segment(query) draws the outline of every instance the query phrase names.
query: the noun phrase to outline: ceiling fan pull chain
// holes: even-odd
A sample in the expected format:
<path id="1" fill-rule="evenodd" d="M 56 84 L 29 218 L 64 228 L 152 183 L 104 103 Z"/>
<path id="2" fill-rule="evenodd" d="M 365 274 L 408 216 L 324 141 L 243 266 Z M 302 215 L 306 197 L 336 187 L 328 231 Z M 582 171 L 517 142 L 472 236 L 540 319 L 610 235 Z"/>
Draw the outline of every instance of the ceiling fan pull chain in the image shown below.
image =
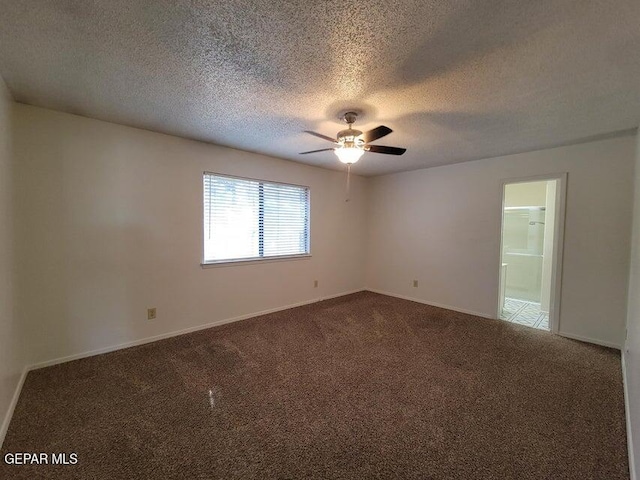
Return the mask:
<path id="1" fill-rule="evenodd" d="M 345 202 L 349 202 L 350 200 L 350 174 L 351 164 L 347 164 L 347 172 L 346 191 L 346 198 Z"/>

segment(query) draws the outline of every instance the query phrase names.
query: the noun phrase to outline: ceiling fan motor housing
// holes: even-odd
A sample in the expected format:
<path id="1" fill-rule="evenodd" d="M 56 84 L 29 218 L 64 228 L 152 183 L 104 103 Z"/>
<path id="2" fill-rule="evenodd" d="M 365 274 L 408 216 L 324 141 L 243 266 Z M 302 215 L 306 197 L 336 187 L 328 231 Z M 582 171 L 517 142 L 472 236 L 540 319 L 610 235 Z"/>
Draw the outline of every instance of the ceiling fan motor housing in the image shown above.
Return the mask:
<path id="1" fill-rule="evenodd" d="M 362 136 L 364 132 L 352 128 L 352 124 L 357 120 L 358 113 L 354 111 L 346 111 L 342 117 L 343 121 L 350 127 L 337 133 L 337 140 L 341 147 L 346 148 L 363 148 L 365 143 L 365 142 Z"/>
<path id="2" fill-rule="evenodd" d="M 363 132 L 356 129 L 349 128 L 341 131 L 337 133 L 337 139 L 338 143 L 346 147 L 362 147 L 365 143 L 362 137 Z"/>

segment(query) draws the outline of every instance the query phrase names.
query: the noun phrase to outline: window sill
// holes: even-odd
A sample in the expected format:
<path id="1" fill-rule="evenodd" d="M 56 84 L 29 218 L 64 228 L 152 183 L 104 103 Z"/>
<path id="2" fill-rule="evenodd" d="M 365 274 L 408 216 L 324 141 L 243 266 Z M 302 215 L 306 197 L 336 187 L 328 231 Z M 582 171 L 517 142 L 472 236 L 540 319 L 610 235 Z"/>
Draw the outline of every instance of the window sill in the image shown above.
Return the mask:
<path id="1" fill-rule="evenodd" d="M 231 260 L 224 260 L 204 263 L 200 263 L 202 268 L 211 268 L 236 266 L 267 263 L 297 260 L 302 260 L 311 258 L 312 254 L 302 254 L 300 255 L 291 255 L 274 257 L 260 258 L 254 258 Z"/>

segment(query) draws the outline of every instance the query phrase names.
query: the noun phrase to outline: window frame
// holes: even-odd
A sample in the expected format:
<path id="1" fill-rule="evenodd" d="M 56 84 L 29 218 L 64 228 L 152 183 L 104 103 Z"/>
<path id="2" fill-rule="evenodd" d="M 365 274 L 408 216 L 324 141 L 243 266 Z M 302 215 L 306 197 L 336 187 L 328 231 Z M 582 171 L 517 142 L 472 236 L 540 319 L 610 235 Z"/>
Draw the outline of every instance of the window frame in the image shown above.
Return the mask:
<path id="1" fill-rule="evenodd" d="M 304 185 L 261 179 L 232 175 L 209 171 L 203 171 L 201 178 L 201 193 L 200 197 L 201 213 L 201 267 L 205 268 L 266 263 L 294 260 L 308 259 L 312 257 L 311 226 L 311 187 Z M 206 175 L 210 175 L 227 178 L 255 182 L 302 188 L 307 189 L 307 223 L 306 227 L 307 231 L 307 253 L 282 255 L 264 256 L 230 259 L 211 260 L 207 261 L 205 258 L 205 214 L 204 197 L 205 193 L 204 181 Z M 263 209 L 262 203 L 259 208 Z M 263 247 L 259 247 L 261 251 Z"/>

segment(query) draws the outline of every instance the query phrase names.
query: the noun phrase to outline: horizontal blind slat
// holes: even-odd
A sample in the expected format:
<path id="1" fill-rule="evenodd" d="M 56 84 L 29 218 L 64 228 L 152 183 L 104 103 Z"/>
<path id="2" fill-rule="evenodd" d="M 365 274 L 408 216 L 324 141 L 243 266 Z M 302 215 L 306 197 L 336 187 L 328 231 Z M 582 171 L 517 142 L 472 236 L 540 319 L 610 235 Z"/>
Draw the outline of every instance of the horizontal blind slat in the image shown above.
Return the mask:
<path id="1" fill-rule="evenodd" d="M 204 261 L 216 261 L 228 259 L 261 258 L 309 253 L 309 187 L 282 184 L 250 179 L 244 179 L 205 173 L 203 178 L 204 192 Z"/>

